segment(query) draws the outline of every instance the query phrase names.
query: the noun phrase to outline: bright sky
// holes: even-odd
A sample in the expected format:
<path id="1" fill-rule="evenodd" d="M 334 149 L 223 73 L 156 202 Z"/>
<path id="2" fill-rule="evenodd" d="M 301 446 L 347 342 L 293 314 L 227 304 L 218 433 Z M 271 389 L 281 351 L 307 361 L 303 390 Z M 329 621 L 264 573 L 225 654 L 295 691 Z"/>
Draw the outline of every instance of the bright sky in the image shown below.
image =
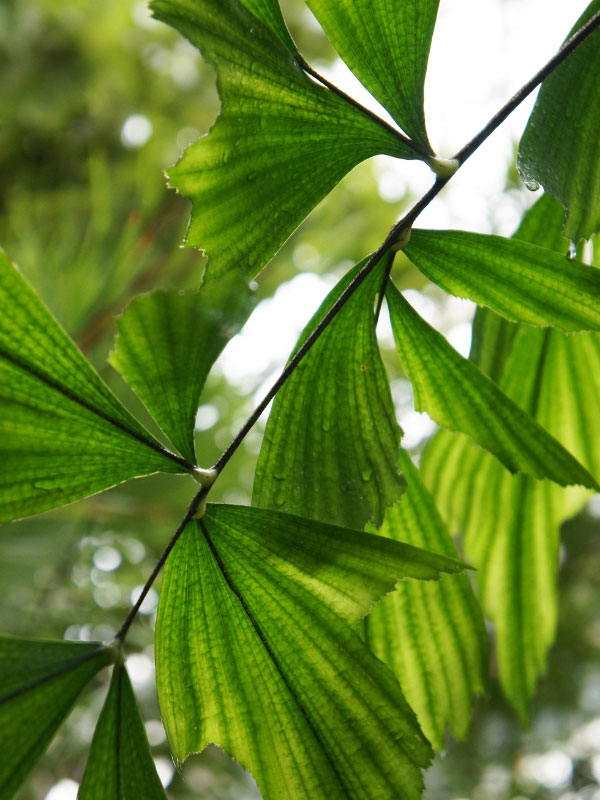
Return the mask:
<path id="1" fill-rule="evenodd" d="M 431 142 L 440 156 L 451 157 L 553 55 L 587 4 L 585 0 L 441 0 L 426 84 L 426 116 Z M 517 225 L 524 199 L 503 193 L 507 167 L 513 156 L 513 144 L 521 136 L 536 95 L 524 102 L 465 165 L 438 199 L 419 217 L 419 227 L 454 228 L 510 235 Z M 260 304 L 243 332 L 228 345 L 218 363 L 228 379 L 240 387 L 256 389 L 257 403 L 282 368 L 299 333 L 332 286 L 331 279 L 302 273 L 280 287 L 272 298 Z M 460 353 L 468 354 L 473 305 L 450 298 L 435 312 L 435 304 L 417 292 L 412 292 L 409 301 L 447 336 Z M 423 164 L 379 157 L 376 161 L 380 195 L 390 201 L 402 197 L 408 187 L 420 197 L 432 183 L 432 172 Z M 330 80 L 384 117 L 386 113 L 340 60 L 330 66 L 316 65 Z M 433 429 L 428 417 L 410 410 L 410 398 L 398 406 L 398 418 L 405 432 L 404 446 L 414 446 Z M 379 333 L 386 338 L 392 336 L 383 314 Z M 395 395 L 406 397 L 405 387 L 393 387 Z M 306 8 L 307 22 L 318 24 Z M 523 189 L 526 203 L 536 199 Z"/>

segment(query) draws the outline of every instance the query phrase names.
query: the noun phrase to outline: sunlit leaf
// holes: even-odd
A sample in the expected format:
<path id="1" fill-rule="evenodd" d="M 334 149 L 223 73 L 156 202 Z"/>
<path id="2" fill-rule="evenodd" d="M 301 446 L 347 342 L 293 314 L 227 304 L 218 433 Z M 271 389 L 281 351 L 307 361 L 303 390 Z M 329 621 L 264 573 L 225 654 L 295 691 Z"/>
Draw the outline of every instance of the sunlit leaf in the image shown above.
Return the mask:
<path id="1" fill-rule="evenodd" d="M 199 397 L 210 369 L 225 345 L 244 323 L 251 309 L 250 294 L 247 284 L 234 274 L 216 283 L 205 285 L 199 290 L 185 293 L 173 292 L 156 292 L 138 297 L 117 321 L 116 348 L 108 360 L 124 376 L 179 451 L 190 462 L 195 464 L 194 439 L 194 426 Z"/>
<path id="2" fill-rule="evenodd" d="M 455 231 L 414 230 L 404 251 L 408 258 L 432 281 L 451 294 L 468 298 L 495 311 L 510 320 L 535 325 L 557 327 L 567 332 L 600 329 L 600 270 L 572 261 L 548 249 L 521 241 L 495 236 Z"/>
<path id="3" fill-rule="evenodd" d="M 0 747 L 2 754 L 0 761 L 0 800 L 12 800 L 16 791 L 39 757 L 45 750 L 82 689 L 101 668 L 111 663 L 112 655 L 109 649 L 97 644 L 27 640 L 0 634 Z"/>
<path id="4" fill-rule="evenodd" d="M 86 768 L 78 793 L 78 800 L 113 800 L 167 800 L 156 770 L 131 684 L 125 666 L 115 665 L 109 691 L 95 730 Z"/>
<path id="5" fill-rule="evenodd" d="M 333 93 L 308 78 L 279 38 L 236 0 L 153 0 L 152 7 L 156 16 L 176 28 L 203 52 L 204 58 L 217 69 L 222 112 L 209 134 L 188 148 L 176 166 L 169 170 L 170 184 L 192 200 L 193 212 L 186 243 L 204 249 L 208 256 L 208 275 L 214 277 L 236 268 L 255 276 L 317 203 L 358 163 L 380 152 L 402 158 L 419 158 L 418 154 L 399 137 Z"/>
<path id="6" fill-rule="evenodd" d="M 373 656 L 358 635 L 356 622 L 404 575 L 434 579 L 438 570 L 458 571 L 461 563 L 380 537 L 339 528 L 280 513 L 244 507 L 209 505 L 202 523 L 189 525 L 167 563 L 160 600 L 156 632 L 157 681 L 162 715 L 174 755 L 179 761 L 215 741 L 254 775 L 266 800 L 367 797 L 371 800 L 421 797 L 422 783 L 419 769 L 429 762 L 430 752 L 391 672 Z"/>
<path id="7" fill-rule="evenodd" d="M 379 0 L 375 3 L 370 0 L 306 0 L 342 58 L 369 91 L 387 110 L 404 131 L 427 153 L 432 153 L 426 132 L 423 106 L 424 98 L 424 84 L 430 47 L 440 0 Z"/>
<path id="8" fill-rule="evenodd" d="M 477 577 L 486 614 L 494 621 L 500 678 L 506 694 L 524 721 L 538 677 L 545 671 L 547 651 L 554 638 L 557 612 L 557 583 L 559 524 L 579 510 L 589 494 L 580 489 L 562 489 L 550 483 L 509 474 L 487 454 L 473 447 L 468 438 L 440 431 L 426 448 L 422 464 L 423 474 L 450 528 L 463 531 L 465 551 L 478 569 Z M 600 475 L 600 450 L 596 438 L 588 434 L 595 428 L 599 413 L 600 381 L 600 336 L 594 332 L 567 336 L 555 330 L 534 329 L 496 320 L 479 324 L 486 340 L 474 344 L 472 356 L 480 360 L 481 366 L 493 372 L 502 389 L 562 443 L 595 475 Z M 561 206 L 546 195 L 527 215 L 516 236 L 564 251 L 566 244 L 559 234 L 563 216 Z M 511 341 L 502 361 L 491 357 L 497 343 Z"/>
<path id="9" fill-rule="evenodd" d="M 273 508 L 359 529 L 371 518 L 380 525 L 387 506 L 394 504 L 402 494 L 404 484 L 397 467 L 400 430 L 397 424 L 387 376 L 380 356 L 375 333 L 374 300 L 382 282 L 385 266 L 383 262 L 376 267 L 317 341 L 278 394 L 269 417 L 255 475 L 253 505 Z M 300 337 L 297 348 L 316 326 L 362 265 L 360 264 L 343 278 L 327 297 Z"/>
<path id="10" fill-rule="evenodd" d="M 456 352 L 443 336 L 421 319 L 392 283 L 386 291 L 395 341 L 407 375 L 413 385 L 416 411 L 426 411 L 439 424 L 452 430 L 467 433 L 480 445 L 495 455 L 513 472 L 521 472 L 542 478 L 549 478 L 562 485 L 579 484 L 591 487 L 596 486 L 594 478 L 554 439 L 521 408 L 508 397 L 476 366 Z"/>
<path id="11" fill-rule="evenodd" d="M 465 575 L 455 575 L 435 583 L 404 581 L 374 609 L 366 620 L 367 640 L 374 653 L 393 669 L 399 680 L 404 694 L 416 714 L 423 731 L 436 749 L 443 749 L 445 731 L 449 730 L 459 739 L 467 734 L 474 696 L 486 689 L 488 666 L 488 646 L 481 608 Z M 456 558 L 456 551 L 448 532 L 434 504 L 408 454 L 401 450 L 400 466 L 407 480 L 406 494 L 398 505 L 388 510 L 379 534 Z"/>
<path id="12" fill-rule="evenodd" d="M 273 32 L 290 51 L 294 56 L 296 53 L 296 49 L 282 16 L 278 0 L 240 0 L 244 5 Z"/>
<path id="13" fill-rule="evenodd" d="M 166 451 L 140 426 L 113 395 L 9 260 L 0 253 L 0 361 L 0 522 L 38 513 L 107 488 L 126 479 L 159 471 L 180 472 L 186 468 L 182 461 Z"/>
<path id="14" fill-rule="evenodd" d="M 545 189 L 564 205 L 567 210 L 565 234 L 574 241 L 589 237 L 600 230 L 600 154 L 598 146 L 598 132 L 600 125 L 600 30 L 596 30 L 543 83 L 519 147 L 518 166 L 524 181 L 543 185 Z M 568 38 L 600 10 L 600 0 L 593 0 L 571 30 Z"/>

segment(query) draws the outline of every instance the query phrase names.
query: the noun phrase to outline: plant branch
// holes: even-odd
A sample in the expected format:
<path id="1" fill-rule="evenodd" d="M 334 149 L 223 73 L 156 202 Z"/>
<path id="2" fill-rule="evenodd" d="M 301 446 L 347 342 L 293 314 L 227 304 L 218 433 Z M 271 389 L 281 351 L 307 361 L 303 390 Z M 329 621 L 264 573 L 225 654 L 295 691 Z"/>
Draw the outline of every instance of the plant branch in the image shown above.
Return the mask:
<path id="1" fill-rule="evenodd" d="M 327 79 L 321 75 L 300 56 L 298 56 L 301 69 L 342 99 L 370 118 L 377 124 L 400 141 L 407 147 L 414 151 L 420 158 L 426 159 L 434 155 L 433 152 L 424 151 L 421 147 L 394 127 L 390 125 L 369 109 L 364 106 Z"/>
<path id="2" fill-rule="evenodd" d="M 434 183 L 418 202 L 391 228 L 386 238 L 347 287 L 285 367 L 280 375 L 229 445 L 212 467 L 219 475 L 267 407 L 308 352 L 358 288 L 384 256 L 395 249 L 399 249 L 398 244 L 420 215 L 453 177 L 454 174 L 436 178 Z M 524 85 L 454 157 L 460 166 L 472 155 L 529 94 L 574 52 L 600 25 L 600 10 L 573 35 L 534 77 Z M 148 592 L 186 526 L 194 517 L 201 503 L 206 497 L 211 487 L 203 487 L 193 498 L 182 521 L 173 535 L 118 633 L 115 638 L 123 641 Z M 303 70 L 341 97 L 372 118 L 417 152 L 414 143 L 351 98 L 313 70 L 303 59 L 300 63 Z M 376 313 L 378 317 L 393 258 L 382 285 Z"/>

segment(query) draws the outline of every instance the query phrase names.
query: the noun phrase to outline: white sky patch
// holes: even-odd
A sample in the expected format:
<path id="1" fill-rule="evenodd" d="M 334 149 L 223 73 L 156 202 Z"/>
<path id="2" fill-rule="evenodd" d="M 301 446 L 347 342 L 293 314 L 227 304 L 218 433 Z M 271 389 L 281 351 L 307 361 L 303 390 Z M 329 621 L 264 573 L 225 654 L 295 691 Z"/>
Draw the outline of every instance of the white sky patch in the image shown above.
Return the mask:
<path id="1" fill-rule="evenodd" d="M 151 121 L 143 114 L 134 114 L 127 117 L 124 122 L 121 129 L 120 136 L 123 146 L 129 149 L 139 149 L 148 142 L 153 132 L 153 126 Z"/>
<path id="2" fill-rule="evenodd" d="M 71 779 L 62 779 L 55 784 L 48 792 L 45 796 L 43 800 L 76 800 L 79 784 Z"/>
<path id="3" fill-rule="evenodd" d="M 279 287 L 272 298 L 263 300 L 255 310 L 242 332 L 231 340 L 217 361 L 217 365 L 230 383 L 251 390 L 255 389 L 262 375 L 275 371 L 281 371 L 302 330 L 334 284 L 334 277 L 304 273 L 296 276 Z M 249 388 L 246 378 L 253 375 L 257 379 Z"/>

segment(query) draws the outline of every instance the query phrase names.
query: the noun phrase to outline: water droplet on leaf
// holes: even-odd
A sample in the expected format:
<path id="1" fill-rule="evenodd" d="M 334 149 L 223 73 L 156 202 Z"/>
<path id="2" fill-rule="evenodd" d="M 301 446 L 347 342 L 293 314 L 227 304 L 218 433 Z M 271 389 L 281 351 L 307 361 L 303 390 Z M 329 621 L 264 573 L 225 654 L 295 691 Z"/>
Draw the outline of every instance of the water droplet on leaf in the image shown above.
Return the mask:
<path id="1" fill-rule="evenodd" d="M 567 257 L 569 260 L 573 260 L 576 258 L 577 254 L 577 250 L 575 242 L 572 239 L 569 244 L 569 247 L 567 253 Z"/>
<path id="2" fill-rule="evenodd" d="M 525 188 L 532 192 L 538 191 L 540 188 L 540 183 L 534 179 L 528 179 L 524 181 Z"/>

